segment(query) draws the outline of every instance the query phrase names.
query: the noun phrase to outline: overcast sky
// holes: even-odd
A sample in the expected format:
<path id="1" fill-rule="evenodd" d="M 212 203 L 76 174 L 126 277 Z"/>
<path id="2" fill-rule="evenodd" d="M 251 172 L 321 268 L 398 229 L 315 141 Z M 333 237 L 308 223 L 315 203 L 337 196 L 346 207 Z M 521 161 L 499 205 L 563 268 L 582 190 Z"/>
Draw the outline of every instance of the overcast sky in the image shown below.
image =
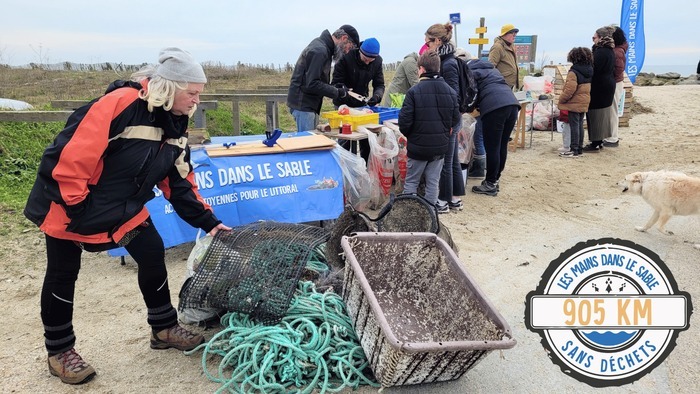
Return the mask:
<path id="1" fill-rule="evenodd" d="M 468 44 L 468 37 L 475 37 L 480 17 L 484 17 L 490 46 L 503 24 L 511 23 L 520 29 L 520 35 L 538 35 L 536 66 L 552 61 L 556 64 L 565 62 L 566 54 L 573 46 L 590 46 L 592 33 L 600 26 L 620 23 L 621 0 L 533 1 L 468 0 L 454 1 L 340 1 L 244 0 L 154 1 L 4 0 L 0 17 L 0 64 L 23 65 L 31 62 L 51 64 L 67 61 L 81 63 L 118 62 L 129 64 L 154 63 L 161 47 L 178 46 L 192 53 L 198 61 L 232 65 L 238 62 L 257 64 L 276 64 L 294 63 L 302 49 L 325 29 L 332 31 L 346 23 L 356 26 L 361 39 L 376 37 L 381 45 L 381 54 L 386 62 L 398 61 L 422 45 L 425 31 L 431 24 L 448 22 L 450 13 L 461 13 L 461 24 L 457 25 L 457 44 L 475 55 L 477 46 Z M 700 40 L 693 26 L 699 22 L 700 0 L 648 0 L 644 3 L 646 48 L 645 65 L 692 65 L 693 69 L 700 59 Z"/>

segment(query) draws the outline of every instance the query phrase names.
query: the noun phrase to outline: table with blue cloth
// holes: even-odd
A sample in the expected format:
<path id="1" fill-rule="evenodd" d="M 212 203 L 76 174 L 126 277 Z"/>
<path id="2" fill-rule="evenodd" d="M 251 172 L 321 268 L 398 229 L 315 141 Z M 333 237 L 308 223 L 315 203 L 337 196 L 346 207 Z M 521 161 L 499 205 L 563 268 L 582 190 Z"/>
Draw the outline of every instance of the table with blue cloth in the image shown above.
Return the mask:
<path id="1" fill-rule="evenodd" d="M 195 180 L 200 193 L 206 202 L 211 205 L 216 215 L 227 226 L 237 226 L 260 220 L 271 220 L 289 223 L 299 223 L 335 219 L 343 212 L 343 180 L 340 166 L 331 150 L 314 150 L 248 155 L 210 157 L 204 147 L 192 147 L 191 160 L 195 174 Z M 153 188 L 157 197 L 146 204 L 155 225 L 164 241 L 165 248 L 196 240 L 197 230 L 181 220 L 159 189 Z M 243 136 L 239 137 L 213 137 L 211 145 L 238 144 L 264 139 L 264 136 Z M 123 256 L 127 254 L 123 247 L 109 251 L 111 256 Z M 292 138 L 310 133 L 285 133 L 282 138 Z"/>

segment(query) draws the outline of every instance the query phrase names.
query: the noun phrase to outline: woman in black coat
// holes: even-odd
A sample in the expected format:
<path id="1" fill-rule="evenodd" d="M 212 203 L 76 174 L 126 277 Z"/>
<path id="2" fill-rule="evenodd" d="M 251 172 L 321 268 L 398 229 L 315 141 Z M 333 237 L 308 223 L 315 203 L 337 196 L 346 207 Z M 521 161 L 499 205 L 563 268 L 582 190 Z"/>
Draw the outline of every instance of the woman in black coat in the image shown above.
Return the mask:
<path id="1" fill-rule="evenodd" d="M 613 105 L 616 84 L 614 75 L 615 59 L 612 31 L 610 27 L 598 28 L 593 36 L 594 44 L 592 48 L 593 56 L 593 75 L 591 83 L 590 103 L 586 118 L 590 144 L 582 149 L 588 152 L 598 152 L 603 147 L 603 139 L 611 137 L 611 125 L 613 113 L 610 107 Z"/>

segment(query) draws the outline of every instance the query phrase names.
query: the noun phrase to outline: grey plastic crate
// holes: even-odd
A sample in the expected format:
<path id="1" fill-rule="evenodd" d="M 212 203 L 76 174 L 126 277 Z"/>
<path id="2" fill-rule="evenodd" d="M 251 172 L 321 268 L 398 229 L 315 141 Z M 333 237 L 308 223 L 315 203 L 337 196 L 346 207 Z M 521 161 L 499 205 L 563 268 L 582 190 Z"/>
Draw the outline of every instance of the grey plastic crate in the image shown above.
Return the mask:
<path id="1" fill-rule="evenodd" d="M 346 259 L 345 280 L 343 298 L 357 335 L 377 380 L 385 387 L 426 383 L 458 379 L 492 350 L 512 348 L 515 344 L 509 325 L 486 298 L 445 241 L 431 233 L 358 233 L 350 237 L 343 236 L 341 243 Z"/>

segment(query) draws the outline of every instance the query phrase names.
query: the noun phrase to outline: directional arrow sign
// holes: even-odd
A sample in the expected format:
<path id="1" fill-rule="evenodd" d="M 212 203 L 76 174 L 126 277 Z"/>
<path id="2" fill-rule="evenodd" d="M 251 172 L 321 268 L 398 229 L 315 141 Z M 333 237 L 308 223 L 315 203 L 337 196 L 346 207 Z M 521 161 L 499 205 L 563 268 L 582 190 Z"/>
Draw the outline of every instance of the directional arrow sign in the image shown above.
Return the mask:
<path id="1" fill-rule="evenodd" d="M 469 38 L 469 44 L 487 44 L 489 43 L 489 39 L 487 38 Z"/>

